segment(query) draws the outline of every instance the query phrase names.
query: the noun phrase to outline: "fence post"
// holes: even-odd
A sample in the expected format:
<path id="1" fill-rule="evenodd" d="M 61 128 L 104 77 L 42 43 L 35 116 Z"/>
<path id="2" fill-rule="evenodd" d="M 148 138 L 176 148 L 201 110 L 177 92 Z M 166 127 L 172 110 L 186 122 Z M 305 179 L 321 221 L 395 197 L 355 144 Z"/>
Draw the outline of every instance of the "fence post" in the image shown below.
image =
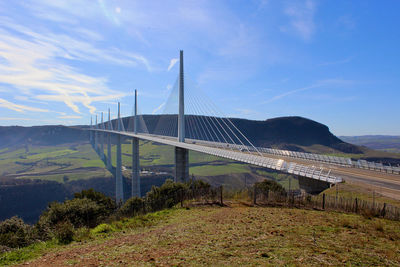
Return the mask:
<path id="1" fill-rule="evenodd" d="M 324 210 L 325 208 L 325 193 L 323 193 L 322 209 Z"/>
<path id="2" fill-rule="evenodd" d="M 385 202 L 383 208 L 381 212 L 381 216 L 384 218 L 386 214 L 386 205 L 387 205 Z"/>
<path id="3" fill-rule="evenodd" d="M 257 194 L 256 196 L 257 193 L 256 186 L 254 186 L 253 202 L 254 205 L 256 205 L 256 200 Z"/>
<path id="4" fill-rule="evenodd" d="M 355 213 L 358 213 L 358 198 L 355 198 Z"/>
<path id="5" fill-rule="evenodd" d="M 373 192 L 373 211 L 375 214 L 375 189 Z"/>
<path id="6" fill-rule="evenodd" d="M 180 191 L 180 195 L 181 209 L 183 206 L 183 189 L 181 189 Z"/>
<path id="7" fill-rule="evenodd" d="M 220 189 L 220 201 L 222 207 L 223 205 L 223 187 L 221 184 Z"/>

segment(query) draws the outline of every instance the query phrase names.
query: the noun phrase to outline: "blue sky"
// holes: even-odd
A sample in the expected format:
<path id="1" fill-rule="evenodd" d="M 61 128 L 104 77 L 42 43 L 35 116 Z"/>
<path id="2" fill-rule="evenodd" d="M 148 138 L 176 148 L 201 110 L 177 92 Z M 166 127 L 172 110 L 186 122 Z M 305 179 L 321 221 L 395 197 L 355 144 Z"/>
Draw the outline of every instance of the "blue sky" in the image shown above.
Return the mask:
<path id="1" fill-rule="evenodd" d="M 0 125 L 87 124 L 93 115 L 111 108 L 115 117 L 117 100 L 122 102 L 122 115 L 131 115 L 134 89 L 139 89 L 139 106 L 142 113 L 160 112 L 177 77 L 179 49 L 183 49 L 185 54 L 185 72 L 214 102 L 228 116 L 262 120 L 280 116 L 303 116 L 328 125 L 333 133 L 339 135 L 385 134 L 400 135 L 400 61 L 399 1 L 332 1 L 325 0 L 275 1 L 271 0 L 195 1 L 138 1 L 29 0 L 25 1 L 0 1 Z"/>

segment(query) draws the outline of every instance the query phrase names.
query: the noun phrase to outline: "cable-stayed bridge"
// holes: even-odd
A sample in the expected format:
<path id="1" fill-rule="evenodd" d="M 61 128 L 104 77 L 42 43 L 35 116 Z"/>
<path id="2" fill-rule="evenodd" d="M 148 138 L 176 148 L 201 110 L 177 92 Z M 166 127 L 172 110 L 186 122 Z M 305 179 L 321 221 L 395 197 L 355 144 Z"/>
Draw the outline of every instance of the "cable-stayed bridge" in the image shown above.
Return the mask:
<path id="1" fill-rule="evenodd" d="M 339 171 L 330 169 L 331 163 L 348 168 L 354 167 L 351 160 L 319 157 L 304 154 L 300 162 L 301 154 L 289 151 L 284 153 L 266 148 L 257 148 L 251 142 L 206 96 L 202 94 L 201 89 L 192 84 L 190 79 L 184 78 L 183 63 L 183 51 L 180 51 L 180 68 L 179 75 L 165 105 L 163 114 L 159 116 L 157 121 L 146 121 L 143 115 L 138 114 L 137 93 L 135 89 L 134 113 L 129 121 L 128 125 L 124 125 L 120 110 L 120 106 L 118 102 L 118 118 L 112 122 L 110 116 L 110 109 L 108 113 L 108 121 L 104 122 L 103 113 L 101 117 L 101 122 L 96 121 L 90 128 L 90 139 L 93 146 L 107 166 L 108 170 L 113 170 L 116 180 L 116 201 L 123 201 L 122 161 L 121 138 L 127 137 L 132 139 L 132 196 L 141 196 L 140 187 L 139 139 L 167 145 L 175 147 L 175 181 L 186 181 L 189 177 L 189 151 L 194 151 L 223 158 L 295 175 L 299 178 L 300 187 L 309 192 L 318 192 L 332 185 L 343 181 Z M 116 136 L 116 163 L 115 172 L 111 162 L 112 157 L 111 150 L 111 135 Z M 325 167 L 316 167 L 310 164 L 311 160 L 324 159 L 329 164 Z M 386 167 L 386 172 L 400 173 L 400 168 Z M 107 147 L 107 156 L 103 154 L 105 143 Z M 384 170 L 382 165 L 380 170 Z"/>

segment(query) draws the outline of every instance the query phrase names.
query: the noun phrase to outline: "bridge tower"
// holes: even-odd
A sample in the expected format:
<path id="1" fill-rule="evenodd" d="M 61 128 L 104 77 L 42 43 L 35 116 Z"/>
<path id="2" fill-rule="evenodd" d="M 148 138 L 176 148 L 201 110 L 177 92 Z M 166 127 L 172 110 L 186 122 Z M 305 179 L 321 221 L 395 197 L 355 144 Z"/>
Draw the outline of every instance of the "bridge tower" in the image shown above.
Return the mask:
<path id="1" fill-rule="evenodd" d="M 104 132 L 101 133 L 100 148 L 100 156 L 102 161 L 104 162 L 105 158 L 104 151 L 104 146 L 105 136 Z M 104 130 L 104 123 L 103 116 L 103 112 L 101 112 L 101 130 Z"/>
<path id="2" fill-rule="evenodd" d="M 107 135 L 107 168 L 110 172 L 112 169 L 112 162 L 111 145 L 111 135 L 109 132 Z M 110 112 L 110 109 L 108 109 L 108 122 L 107 127 L 109 131 L 113 130 L 112 128 Z"/>
<path id="3" fill-rule="evenodd" d="M 179 83 L 179 103 L 178 126 L 178 142 L 185 142 L 185 126 L 184 103 L 184 75 L 183 54 L 183 50 L 180 50 L 180 60 Z M 187 180 L 189 176 L 189 157 L 188 159 L 189 154 L 188 150 L 180 147 L 175 147 L 175 180 L 176 182 L 180 181 L 183 182 Z"/>
<path id="4" fill-rule="evenodd" d="M 139 146 L 139 140 L 137 137 L 133 137 L 132 142 L 132 189 L 131 196 L 134 197 L 134 196 L 141 197 L 140 178 Z M 137 106 L 137 90 L 135 90 L 134 114 L 134 119 L 133 130 L 134 134 L 137 134 L 138 127 Z"/>
<path id="5" fill-rule="evenodd" d="M 97 153 L 98 151 L 98 135 L 97 131 L 95 131 L 94 136 L 94 148 Z M 97 115 L 96 113 L 95 125 L 95 129 L 98 129 L 98 126 Z"/>
<path id="6" fill-rule="evenodd" d="M 91 131 L 89 131 L 90 144 L 92 145 L 92 148 L 94 143 L 93 140 L 93 130 L 92 132 L 93 126 L 93 120 L 91 115 L 90 126 Z"/>
<path id="7" fill-rule="evenodd" d="M 122 162 L 121 141 L 121 135 L 117 133 L 116 139 L 117 137 L 117 141 L 116 162 L 116 198 L 117 206 L 121 202 L 123 202 L 123 191 L 122 170 Z M 120 104 L 118 101 L 118 126 L 117 130 L 121 132 L 123 128 L 121 119 L 120 114 Z"/>

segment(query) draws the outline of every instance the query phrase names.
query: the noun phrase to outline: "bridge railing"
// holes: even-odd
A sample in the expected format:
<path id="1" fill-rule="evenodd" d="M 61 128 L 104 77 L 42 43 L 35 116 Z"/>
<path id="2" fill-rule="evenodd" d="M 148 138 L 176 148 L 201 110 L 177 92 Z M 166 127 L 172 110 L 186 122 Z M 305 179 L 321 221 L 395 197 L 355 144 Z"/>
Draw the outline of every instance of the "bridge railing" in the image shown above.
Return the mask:
<path id="1" fill-rule="evenodd" d="M 111 132 L 128 136 L 143 138 L 142 139 L 165 144 L 173 146 L 180 147 L 190 150 L 221 157 L 254 165 L 271 169 L 296 175 L 298 175 L 331 183 L 337 183 L 342 182 L 342 178 L 336 176 L 330 175 L 330 172 L 323 174 L 322 172 L 317 175 L 311 167 L 305 165 L 290 163 L 289 164 L 285 161 L 281 159 L 270 158 L 263 156 L 256 155 L 248 153 L 235 151 L 223 148 L 217 148 L 213 146 L 208 146 L 184 142 L 179 142 L 173 138 L 167 137 L 161 137 L 156 135 L 146 134 L 136 134 L 124 131 L 111 131 Z M 110 131 L 98 129 L 93 129 L 96 131 L 110 132 Z"/>

